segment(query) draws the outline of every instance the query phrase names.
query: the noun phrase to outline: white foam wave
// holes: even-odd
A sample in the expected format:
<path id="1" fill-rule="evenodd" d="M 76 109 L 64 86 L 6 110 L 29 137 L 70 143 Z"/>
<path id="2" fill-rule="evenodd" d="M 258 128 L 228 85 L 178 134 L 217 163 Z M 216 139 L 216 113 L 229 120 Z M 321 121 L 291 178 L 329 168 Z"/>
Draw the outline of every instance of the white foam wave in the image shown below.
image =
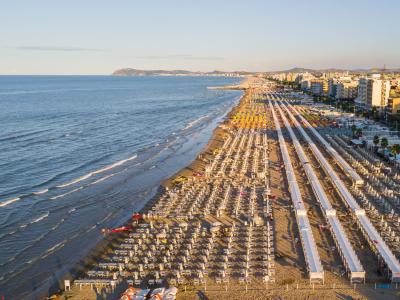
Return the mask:
<path id="1" fill-rule="evenodd" d="M 93 174 L 94 173 L 89 173 L 87 174 L 67 183 L 66 183 L 56 186 L 57 188 L 61 188 L 69 186 L 84 180 L 92 176 Z"/>
<path id="2" fill-rule="evenodd" d="M 210 115 L 205 115 L 189 123 L 188 124 L 183 130 L 186 130 L 192 127 L 197 123 L 201 121 L 203 119 L 208 117 Z"/>
<path id="3" fill-rule="evenodd" d="M 95 224 L 98 225 L 99 225 L 105 221 L 114 214 L 111 212 L 107 214 L 105 218 L 104 218 Z"/>
<path id="4" fill-rule="evenodd" d="M 6 236 L 12 235 L 18 231 L 16 230 L 13 231 L 8 233 L 5 233 L 0 236 L 0 239 Z"/>
<path id="5" fill-rule="evenodd" d="M 0 203 L 0 207 L 4 207 L 21 199 L 18 197 L 15 198 L 13 198 Z"/>
<path id="6" fill-rule="evenodd" d="M 42 220 L 48 217 L 49 216 L 49 212 L 46 213 L 40 216 L 31 222 L 31 224 L 40 222 Z"/>
<path id="7" fill-rule="evenodd" d="M 78 187 L 80 188 L 77 188 L 73 190 L 66 192 L 66 193 L 51 197 L 50 199 L 53 200 L 60 198 L 61 198 L 68 195 L 80 190 L 84 188 L 82 187 Z"/>
<path id="8" fill-rule="evenodd" d="M 102 177 L 95 181 L 90 184 L 93 185 L 103 181 L 116 175 L 118 173 L 113 173 L 115 174 L 112 174 Z"/>
<path id="9" fill-rule="evenodd" d="M 52 247 L 48 249 L 42 257 L 41 257 L 42 259 L 46 257 L 56 250 L 56 249 L 60 249 L 61 248 L 65 245 L 66 241 L 61 241 L 63 242 L 58 243 Z"/>
<path id="10" fill-rule="evenodd" d="M 64 244 L 64 240 L 63 242 L 58 243 L 52 247 L 50 248 L 46 251 L 47 253 L 51 252 L 60 246 Z"/>
<path id="11" fill-rule="evenodd" d="M 89 173 L 71 181 L 57 186 L 55 187 L 59 188 L 63 188 L 80 182 L 89 178 L 94 175 L 99 174 L 112 169 L 118 166 L 120 166 L 129 161 L 133 160 L 137 158 L 137 156 L 136 154 L 128 158 L 114 163 L 110 165 L 95 171 Z"/>
<path id="12" fill-rule="evenodd" d="M 20 228 L 24 228 L 31 224 L 37 223 L 41 221 L 49 216 L 49 212 L 46 212 L 46 213 L 29 222 L 25 224 L 20 225 Z"/>
<path id="13" fill-rule="evenodd" d="M 33 193 L 33 194 L 38 195 L 44 194 L 44 193 L 48 192 L 48 189 L 45 189 L 40 191 L 34 192 Z"/>
<path id="14" fill-rule="evenodd" d="M 127 162 L 133 160 L 137 158 L 137 156 L 136 154 L 128 158 L 117 162 L 108 166 L 93 172 L 93 174 L 98 174 L 106 171 L 116 167 L 122 165 Z"/>
<path id="15" fill-rule="evenodd" d="M 72 212 L 76 211 L 76 208 L 73 208 L 69 210 L 68 213 L 72 213 Z"/>
<path id="16" fill-rule="evenodd" d="M 92 226 L 88 229 L 84 232 L 86 233 L 89 232 L 96 228 L 97 226 L 98 225 L 94 225 Z"/>

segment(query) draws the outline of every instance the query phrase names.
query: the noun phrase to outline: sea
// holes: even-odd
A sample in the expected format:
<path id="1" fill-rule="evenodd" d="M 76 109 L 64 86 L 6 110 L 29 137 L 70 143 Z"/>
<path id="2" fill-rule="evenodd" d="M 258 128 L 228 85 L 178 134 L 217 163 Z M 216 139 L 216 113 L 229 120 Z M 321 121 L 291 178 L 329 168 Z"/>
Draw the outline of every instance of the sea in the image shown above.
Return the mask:
<path id="1" fill-rule="evenodd" d="M 112 228 L 123 224 L 133 212 L 140 210 L 156 192 L 161 182 L 189 164 L 209 141 L 213 131 L 242 96 L 242 91 L 208 89 L 207 87 L 229 85 L 241 82 L 242 78 L 214 77 L 143 77 L 93 76 L 0 76 L 0 298 L 36 299 L 50 294 L 60 288 L 60 280 L 74 269 L 96 244 L 103 240 L 102 228 Z"/>

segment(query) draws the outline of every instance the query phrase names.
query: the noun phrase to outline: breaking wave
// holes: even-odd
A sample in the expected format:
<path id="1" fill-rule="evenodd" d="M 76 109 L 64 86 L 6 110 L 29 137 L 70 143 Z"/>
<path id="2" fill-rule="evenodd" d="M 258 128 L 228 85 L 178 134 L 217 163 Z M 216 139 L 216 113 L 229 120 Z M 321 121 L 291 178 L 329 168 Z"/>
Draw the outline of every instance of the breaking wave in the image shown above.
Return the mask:
<path id="1" fill-rule="evenodd" d="M 13 198 L 0 203 L 0 207 L 4 207 L 10 204 L 18 201 L 19 200 L 21 199 L 18 197 L 15 198 Z"/>
<path id="2" fill-rule="evenodd" d="M 89 178 L 94 175 L 99 174 L 112 169 L 118 166 L 120 166 L 129 161 L 133 160 L 137 158 L 137 156 L 136 154 L 126 159 L 122 160 L 100 169 L 89 173 L 85 175 L 66 183 L 59 185 L 55 186 L 58 188 L 62 188 L 67 187 L 74 184 L 78 183 Z"/>

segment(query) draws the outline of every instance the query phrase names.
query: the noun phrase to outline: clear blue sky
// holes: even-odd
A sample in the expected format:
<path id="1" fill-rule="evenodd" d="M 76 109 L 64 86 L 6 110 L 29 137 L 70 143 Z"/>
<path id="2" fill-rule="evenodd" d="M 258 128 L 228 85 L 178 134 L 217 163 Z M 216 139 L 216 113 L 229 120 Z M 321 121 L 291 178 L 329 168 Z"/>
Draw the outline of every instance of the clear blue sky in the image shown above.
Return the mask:
<path id="1" fill-rule="evenodd" d="M 65 1 L 41 0 L 8 1 L 0 3 L 0 74 L 108 74 L 117 68 L 129 67 L 141 69 L 236 70 L 264 71 L 285 69 L 296 66 L 317 68 L 338 67 L 354 68 L 367 67 L 379 67 L 385 64 L 389 67 L 400 67 L 400 41 L 399 37 L 400 19 L 400 0 L 243 0 L 239 1 L 205 0 L 156 0 L 71 0 Z"/>

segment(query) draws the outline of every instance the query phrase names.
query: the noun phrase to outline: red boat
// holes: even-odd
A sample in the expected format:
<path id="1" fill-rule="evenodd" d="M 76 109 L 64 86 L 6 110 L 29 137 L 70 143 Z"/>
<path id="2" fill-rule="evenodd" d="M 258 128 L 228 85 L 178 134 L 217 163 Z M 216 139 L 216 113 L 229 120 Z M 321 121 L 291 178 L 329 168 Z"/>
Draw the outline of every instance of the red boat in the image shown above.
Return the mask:
<path id="1" fill-rule="evenodd" d="M 126 231 L 128 231 L 132 228 L 130 227 L 123 226 L 121 227 L 115 228 L 111 230 L 111 232 L 116 233 Z"/>

